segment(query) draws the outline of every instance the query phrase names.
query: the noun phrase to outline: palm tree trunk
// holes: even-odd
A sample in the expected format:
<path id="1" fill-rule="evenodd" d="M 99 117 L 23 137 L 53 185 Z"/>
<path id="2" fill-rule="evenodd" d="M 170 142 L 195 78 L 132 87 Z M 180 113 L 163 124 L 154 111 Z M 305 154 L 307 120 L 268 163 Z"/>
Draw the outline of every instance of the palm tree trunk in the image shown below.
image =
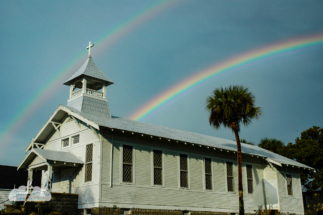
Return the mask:
<path id="1" fill-rule="evenodd" d="M 239 213 L 240 215 L 244 215 L 244 209 L 243 192 L 242 175 L 242 157 L 241 146 L 238 132 L 237 125 L 234 125 L 233 128 L 235 135 L 237 146 L 237 154 L 238 172 L 238 181 L 239 199 Z"/>

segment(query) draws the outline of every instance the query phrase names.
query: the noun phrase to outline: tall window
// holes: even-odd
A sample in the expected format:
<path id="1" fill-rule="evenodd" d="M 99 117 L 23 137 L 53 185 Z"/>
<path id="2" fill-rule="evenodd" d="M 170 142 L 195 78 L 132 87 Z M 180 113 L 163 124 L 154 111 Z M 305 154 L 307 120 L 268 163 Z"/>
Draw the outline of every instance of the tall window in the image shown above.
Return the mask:
<path id="1" fill-rule="evenodd" d="M 162 151 L 158 151 L 154 150 L 153 158 L 154 162 L 154 184 L 157 185 L 162 185 Z"/>
<path id="2" fill-rule="evenodd" d="M 133 182 L 133 147 L 131 146 L 123 145 L 123 182 Z"/>
<path id="3" fill-rule="evenodd" d="M 286 175 L 287 187 L 288 196 L 289 195 L 293 195 L 292 184 L 292 179 L 291 175 Z"/>
<path id="4" fill-rule="evenodd" d="M 180 187 L 188 187 L 188 170 L 187 159 L 187 155 L 182 155 L 181 153 L 180 158 Z"/>
<path id="5" fill-rule="evenodd" d="M 205 169 L 205 188 L 211 190 L 212 190 L 212 172 L 211 163 L 211 159 L 206 158 L 204 159 Z"/>
<path id="6" fill-rule="evenodd" d="M 233 169 L 233 164 L 234 163 L 230 162 L 225 163 L 227 164 L 227 187 L 228 191 L 234 191 L 234 184 Z"/>
<path id="7" fill-rule="evenodd" d="M 251 165 L 247 165 L 247 181 L 248 189 L 248 193 L 253 193 L 253 178 L 252 171 L 252 167 Z"/>
<path id="8" fill-rule="evenodd" d="M 85 172 L 85 182 L 92 181 L 92 169 L 93 153 L 93 144 L 89 144 L 87 145 L 86 146 L 86 155 Z"/>

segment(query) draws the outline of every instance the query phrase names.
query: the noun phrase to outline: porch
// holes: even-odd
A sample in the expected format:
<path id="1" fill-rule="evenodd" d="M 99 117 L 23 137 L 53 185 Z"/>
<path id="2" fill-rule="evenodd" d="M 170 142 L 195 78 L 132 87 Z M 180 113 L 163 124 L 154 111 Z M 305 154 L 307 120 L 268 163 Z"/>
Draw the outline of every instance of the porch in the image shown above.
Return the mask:
<path id="1" fill-rule="evenodd" d="M 75 178 L 76 169 L 80 169 L 85 164 L 81 159 L 69 152 L 56 151 L 40 149 L 33 148 L 27 155 L 18 167 L 18 169 L 22 168 L 28 170 L 27 190 L 30 191 L 32 188 L 31 183 L 33 179 L 33 170 L 39 170 L 43 171 L 42 179 L 41 188 L 51 192 L 53 187 L 54 180 L 60 183 L 61 190 L 58 190 L 62 193 L 72 193 L 73 182 Z"/>

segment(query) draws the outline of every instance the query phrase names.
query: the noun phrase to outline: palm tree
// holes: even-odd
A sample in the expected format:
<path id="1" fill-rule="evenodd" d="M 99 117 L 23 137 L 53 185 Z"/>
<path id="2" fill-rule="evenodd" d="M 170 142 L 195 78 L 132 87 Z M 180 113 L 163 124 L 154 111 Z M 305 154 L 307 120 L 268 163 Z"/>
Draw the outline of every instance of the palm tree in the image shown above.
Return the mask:
<path id="1" fill-rule="evenodd" d="M 255 98 L 252 93 L 247 90 L 249 89 L 242 86 L 229 86 L 228 88 L 224 88 L 215 89 L 212 95 L 207 98 L 206 108 L 209 113 L 209 122 L 214 128 L 219 129 L 221 125 L 231 128 L 235 135 L 237 146 L 238 179 L 239 181 L 238 185 L 239 195 L 239 214 L 244 215 L 243 191 L 242 180 L 242 165 L 241 167 L 242 159 L 241 146 L 239 136 L 240 126 L 241 122 L 245 125 L 249 125 L 252 119 L 258 119 L 261 114 L 261 107 L 255 107 Z"/>

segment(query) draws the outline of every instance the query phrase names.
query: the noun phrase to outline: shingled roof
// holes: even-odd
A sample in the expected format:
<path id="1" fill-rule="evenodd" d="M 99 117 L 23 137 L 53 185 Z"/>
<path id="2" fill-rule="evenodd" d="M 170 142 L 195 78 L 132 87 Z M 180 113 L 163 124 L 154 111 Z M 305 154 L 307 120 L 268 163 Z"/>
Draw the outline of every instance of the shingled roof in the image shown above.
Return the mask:
<path id="1" fill-rule="evenodd" d="M 95 123 L 100 126 L 118 130 L 120 130 L 138 133 L 146 135 L 159 137 L 172 140 L 178 141 L 185 142 L 198 145 L 231 151 L 237 151 L 236 142 L 234 141 L 224 139 L 181 130 L 171 128 L 157 125 L 154 125 L 137 121 L 112 116 L 112 118 L 108 119 L 91 114 L 87 113 L 81 112 L 72 107 L 60 105 L 65 108 Z M 258 156 L 263 158 L 272 160 L 282 164 L 299 167 L 313 169 L 313 168 L 298 162 L 264 149 L 257 146 L 242 143 L 242 153 Z"/>
<path id="2" fill-rule="evenodd" d="M 92 57 L 88 57 L 84 64 L 81 67 L 81 68 L 68 79 L 66 80 L 64 84 L 66 85 L 70 85 L 73 81 L 74 80 L 82 76 L 86 76 L 94 78 L 102 81 L 106 83 L 106 85 L 110 85 L 114 83 L 114 82 L 105 75 L 96 65 L 92 59 Z"/>

